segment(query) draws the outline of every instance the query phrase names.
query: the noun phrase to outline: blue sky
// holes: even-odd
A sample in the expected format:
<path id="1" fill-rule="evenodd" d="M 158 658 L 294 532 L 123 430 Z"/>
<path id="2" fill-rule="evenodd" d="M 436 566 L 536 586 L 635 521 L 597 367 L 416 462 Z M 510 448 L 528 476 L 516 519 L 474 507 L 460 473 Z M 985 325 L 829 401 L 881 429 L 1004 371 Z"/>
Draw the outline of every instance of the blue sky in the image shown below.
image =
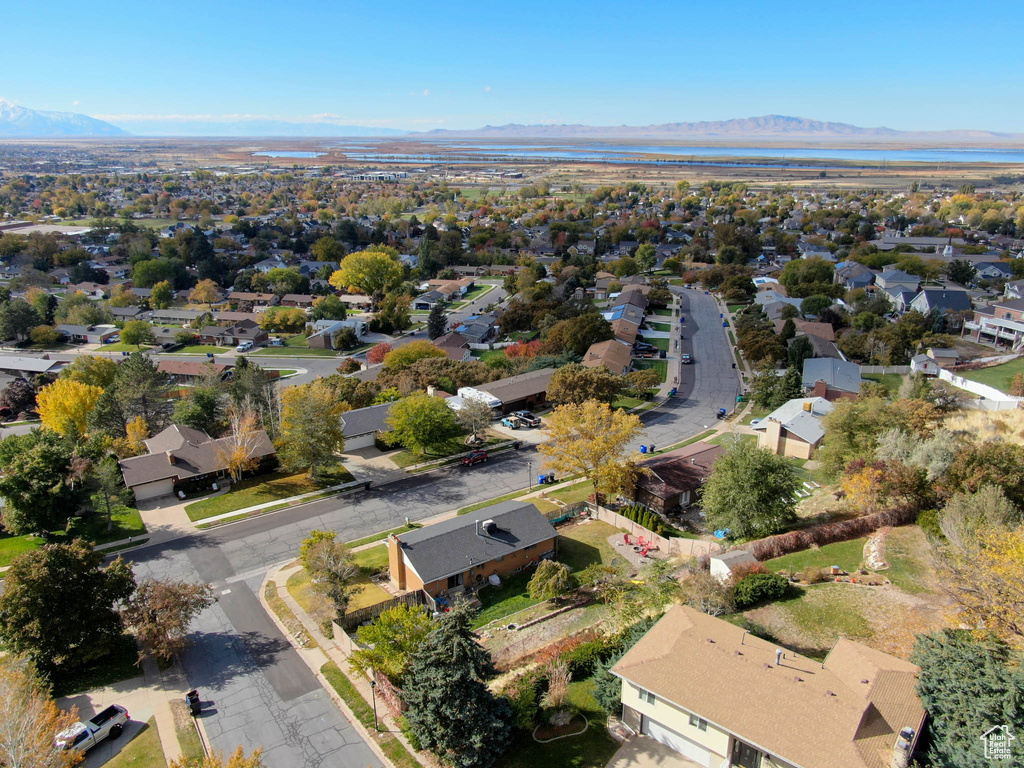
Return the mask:
<path id="1" fill-rule="evenodd" d="M 32 108 L 82 112 L 123 124 L 150 118 L 248 116 L 293 120 L 316 120 L 420 130 L 508 123 L 643 124 L 781 114 L 903 129 L 974 128 L 1024 133 L 1024 69 L 1018 47 L 1024 3 L 992 1 L 974 6 L 948 2 L 709 2 L 339 2 L 181 1 L 173 2 L 51 0 L 44 5 L 8 2 L 3 12 L 4 54 L 0 70 L 0 96 Z"/>

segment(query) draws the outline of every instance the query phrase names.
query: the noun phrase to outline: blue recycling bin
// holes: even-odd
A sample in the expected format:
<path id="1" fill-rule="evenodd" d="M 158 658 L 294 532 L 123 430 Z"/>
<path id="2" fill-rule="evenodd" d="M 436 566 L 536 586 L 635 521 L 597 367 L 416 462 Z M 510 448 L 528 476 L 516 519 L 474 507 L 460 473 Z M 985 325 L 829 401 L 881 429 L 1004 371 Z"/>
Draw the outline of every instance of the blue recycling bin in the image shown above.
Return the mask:
<path id="1" fill-rule="evenodd" d="M 640 452 L 641 454 L 645 454 L 649 451 L 648 450 L 646 445 L 641 445 L 640 448 Z"/>

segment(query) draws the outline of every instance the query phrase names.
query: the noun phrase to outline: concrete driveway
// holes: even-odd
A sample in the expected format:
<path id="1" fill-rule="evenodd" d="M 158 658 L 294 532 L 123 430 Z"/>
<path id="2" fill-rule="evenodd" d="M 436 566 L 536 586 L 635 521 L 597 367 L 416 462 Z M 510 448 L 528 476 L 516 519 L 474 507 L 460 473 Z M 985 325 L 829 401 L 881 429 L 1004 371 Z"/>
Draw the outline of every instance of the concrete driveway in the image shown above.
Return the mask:
<path id="1" fill-rule="evenodd" d="M 105 740 L 88 752 L 82 765 L 86 768 L 96 768 L 103 765 L 126 746 L 159 708 L 168 708 L 166 694 L 147 684 L 144 677 L 140 676 L 98 690 L 57 699 L 57 705 L 64 711 L 77 706 L 80 721 L 88 720 L 111 704 L 120 704 L 128 709 L 130 719 L 119 738 Z"/>
<path id="2" fill-rule="evenodd" d="M 685 757 L 674 750 L 647 736 L 640 735 L 630 739 L 617 751 L 605 768 L 704 768 L 697 763 Z"/>

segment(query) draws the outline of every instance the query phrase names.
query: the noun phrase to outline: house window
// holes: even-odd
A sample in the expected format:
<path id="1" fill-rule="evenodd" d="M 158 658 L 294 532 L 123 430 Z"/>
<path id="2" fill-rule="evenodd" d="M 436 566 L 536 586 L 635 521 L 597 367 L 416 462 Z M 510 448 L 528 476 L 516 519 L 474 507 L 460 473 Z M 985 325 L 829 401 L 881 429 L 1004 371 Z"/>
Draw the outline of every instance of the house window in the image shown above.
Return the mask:
<path id="1" fill-rule="evenodd" d="M 639 691 L 639 696 L 642 702 L 652 705 L 656 704 L 656 696 L 652 693 L 644 689 L 640 688 Z"/>
<path id="2" fill-rule="evenodd" d="M 707 721 L 693 714 L 691 714 L 689 718 L 689 722 L 690 726 L 694 727 L 701 731 L 707 731 L 708 724 Z"/>

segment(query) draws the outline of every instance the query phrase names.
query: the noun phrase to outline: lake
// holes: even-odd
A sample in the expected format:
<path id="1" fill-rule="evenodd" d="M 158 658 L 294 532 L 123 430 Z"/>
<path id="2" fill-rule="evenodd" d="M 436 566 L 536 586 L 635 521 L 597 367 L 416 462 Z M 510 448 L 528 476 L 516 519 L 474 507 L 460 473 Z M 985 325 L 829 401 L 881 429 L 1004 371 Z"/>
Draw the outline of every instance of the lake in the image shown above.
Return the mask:
<path id="1" fill-rule="evenodd" d="M 315 158 L 327 154 L 322 152 L 300 151 L 260 151 L 252 153 L 255 156 L 266 157 L 273 158 Z"/>

